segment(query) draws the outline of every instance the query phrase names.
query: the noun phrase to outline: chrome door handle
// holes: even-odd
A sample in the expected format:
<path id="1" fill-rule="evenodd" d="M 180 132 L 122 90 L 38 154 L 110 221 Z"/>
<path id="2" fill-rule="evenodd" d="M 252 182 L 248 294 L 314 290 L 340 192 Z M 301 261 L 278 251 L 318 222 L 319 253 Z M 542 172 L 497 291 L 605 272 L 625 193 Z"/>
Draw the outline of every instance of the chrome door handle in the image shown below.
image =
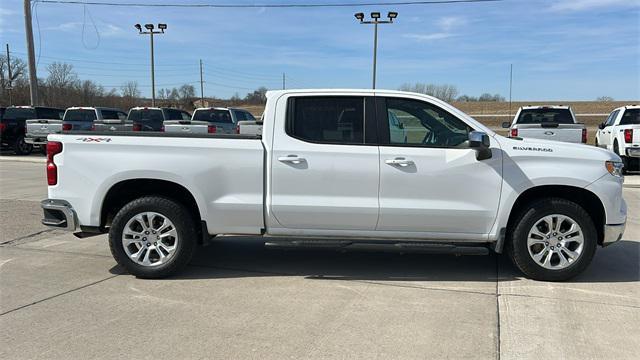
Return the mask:
<path id="1" fill-rule="evenodd" d="M 282 162 L 287 163 L 299 164 L 306 161 L 304 158 L 299 157 L 296 155 L 287 155 L 289 156 L 279 157 L 278 156 L 278 161 Z"/>
<path id="2" fill-rule="evenodd" d="M 396 158 L 394 159 L 387 159 L 385 160 L 385 164 L 392 165 L 397 165 L 403 167 L 414 165 L 414 161 L 403 158 Z"/>

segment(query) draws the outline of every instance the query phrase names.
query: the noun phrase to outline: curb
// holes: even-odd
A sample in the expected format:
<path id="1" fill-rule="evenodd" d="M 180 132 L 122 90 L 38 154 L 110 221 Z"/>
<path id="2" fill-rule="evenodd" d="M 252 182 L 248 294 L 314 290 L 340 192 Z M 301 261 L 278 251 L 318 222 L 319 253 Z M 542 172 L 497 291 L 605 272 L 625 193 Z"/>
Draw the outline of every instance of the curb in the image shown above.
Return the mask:
<path id="1" fill-rule="evenodd" d="M 0 156 L 0 162 L 14 162 L 35 163 L 46 163 L 46 159 L 44 158 L 23 157 L 13 156 Z"/>

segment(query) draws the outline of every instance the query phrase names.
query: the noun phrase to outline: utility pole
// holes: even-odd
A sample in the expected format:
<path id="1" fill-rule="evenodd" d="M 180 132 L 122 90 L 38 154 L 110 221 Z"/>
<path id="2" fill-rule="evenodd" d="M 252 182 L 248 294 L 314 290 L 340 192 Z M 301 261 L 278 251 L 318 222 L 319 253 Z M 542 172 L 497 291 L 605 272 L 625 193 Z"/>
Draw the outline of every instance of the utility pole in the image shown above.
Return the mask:
<path id="1" fill-rule="evenodd" d="M 151 64 L 151 71 L 152 93 L 152 106 L 155 106 L 155 82 L 154 59 L 154 34 L 164 34 L 164 32 L 167 28 L 167 25 L 162 23 L 158 24 L 159 31 L 154 31 L 154 24 L 145 24 L 144 26 L 148 31 L 143 31 L 140 24 L 135 24 L 134 26 L 139 32 L 139 34 L 150 35 Z"/>
<path id="2" fill-rule="evenodd" d="M 284 90 L 286 89 L 286 85 L 285 74 L 283 71 L 282 76 L 282 89 Z"/>
<path id="3" fill-rule="evenodd" d="M 200 78 L 201 96 L 201 106 L 204 107 L 204 93 L 203 88 L 204 90 L 203 83 L 203 66 L 201 58 L 200 61 Z"/>
<path id="4" fill-rule="evenodd" d="M 374 37 L 373 60 L 373 79 L 372 88 L 375 89 L 376 87 L 376 80 L 377 58 L 378 29 L 378 24 L 389 24 L 393 23 L 393 20 L 397 18 L 398 14 L 397 12 L 388 12 L 387 16 L 389 20 L 380 20 L 381 15 L 380 12 L 372 12 L 370 15 L 372 20 L 368 21 L 364 21 L 364 13 L 357 13 L 354 15 L 358 21 L 359 20 L 361 24 L 374 24 Z"/>
<path id="5" fill-rule="evenodd" d="M 509 116 L 511 116 L 512 102 L 512 82 L 513 68 L 513 64 L 510 64 L 510 78 L 509 97 Z"/>
<path id="6" fill-rule="evenodd" d="M 9 104 L 11 107 L 12 103 L 12 77 L 11 64 L 10 59 L 9 44 L 6 44 L 7 68 L 8 66 L 8 84 L 6 87 L 6 89 L 9 95 Z"/>
<path id="7" fill-rule="evenodd" d="M 25 29 L 27 46 L 28 58 L 29 77 L 30 87 L 30 96 L 31 106 L 35 106 L 38 105 L 38 96 L 36 67 L 33 34 L 31 12 L 31 0 L 24 0 Z"/>

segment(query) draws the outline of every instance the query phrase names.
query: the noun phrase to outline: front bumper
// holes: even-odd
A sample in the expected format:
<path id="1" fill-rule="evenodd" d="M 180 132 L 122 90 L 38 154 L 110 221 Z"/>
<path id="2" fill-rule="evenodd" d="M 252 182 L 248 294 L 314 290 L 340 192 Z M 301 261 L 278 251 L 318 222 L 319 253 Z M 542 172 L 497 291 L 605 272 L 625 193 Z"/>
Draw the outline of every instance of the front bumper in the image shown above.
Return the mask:
<path id="1" fill-rule="evenodd" d="M 604 225 L 604 236 L 602 246 L 605 247 L 618 241 L 622 238 L 626 226 L 626 222 L 622 224 L 610 225 Z"/>
<path id="2" fill-rule="evenodd" d="M 44 213 L 44 217 L 41 222 L 47 226 L 59 228 L 71 231 L 75 231 L 77 227 L 77 217 L 74 210 L 68 202 L 61 200 L 46 199 L 40 203 Z"/>

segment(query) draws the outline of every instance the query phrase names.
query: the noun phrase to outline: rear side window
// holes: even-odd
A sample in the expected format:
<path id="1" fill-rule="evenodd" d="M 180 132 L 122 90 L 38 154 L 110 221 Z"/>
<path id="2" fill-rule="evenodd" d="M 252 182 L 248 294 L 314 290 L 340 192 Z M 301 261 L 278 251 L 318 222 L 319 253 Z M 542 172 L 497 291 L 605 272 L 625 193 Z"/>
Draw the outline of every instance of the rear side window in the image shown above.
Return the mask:
<path id="1" fill-rule="evenodd" d="M 302 140 L 320 143 L 343 144 L 364 144 L 364 97 L 298 97 L 289 99 L 286 133 L 289 135 Z"/>
<path id="2" fill-rule="evenodd" d="M 183 118 L 180 110 L 174 109 L 165 109 L 165 120 L 183 120 Z"/>
<path id="3" fill-rule="evenodd" d="M 53 119 L 62 120 L 64 113 L 64 111 L 60 109 L 52 108 L 36 108 L 37 116 L 38 118 L 47 119 Z"/>
<path id="4" fill-rule="evenodd" d="M 620 125 L 634 125 L 640 124 L 640 109 L 627 109 L 623 114 L 621 119 L 620 121 Z"/>
<path id="5" fill-rule="evenodd" d="M 547 109 L 522 109 L 516 123 L 519 124 L 535 124 L 548 123 L 569 124 L 573 124 L 574 122 L 569 109 L 554 109 L 551 108 Z"/>
<path id="6" fill-rule="evenodd" d="M 64 121 L 76 121 L 87 122 L 96 120 L 96 114 L 95 110 L 83 109 L 70 109 L 72 110 L 67 110 L 64 116 Z"/>
<path id="7" fill-rule="evenodd" d="M 128 120 L 137 121 L 163 121 L 164 117 L 161 109 L 140 109 L 138 110 L 131 110 L 129 114 Z"/>
<path id="8" fill-rule="evenodd" d="M 207 109 L 202 109 L 195 112 L 193 116 L 193 120 L 204 121 L 218 123 L 233 123 L 229 110 Z"/>
<path id="9" fill-rule="evenodd" d="M 187 113 L 189 112 L 184 111 L 180 111 L 181 120 L 191 120 L 191 114 Z"/>
<path id="10" fill-rule="evenodd" d="M 126 113 L 122 111 L 117 111 L 117 115 L 120 120 L 126 120 L 127 118 L 127 113 Z"/>

